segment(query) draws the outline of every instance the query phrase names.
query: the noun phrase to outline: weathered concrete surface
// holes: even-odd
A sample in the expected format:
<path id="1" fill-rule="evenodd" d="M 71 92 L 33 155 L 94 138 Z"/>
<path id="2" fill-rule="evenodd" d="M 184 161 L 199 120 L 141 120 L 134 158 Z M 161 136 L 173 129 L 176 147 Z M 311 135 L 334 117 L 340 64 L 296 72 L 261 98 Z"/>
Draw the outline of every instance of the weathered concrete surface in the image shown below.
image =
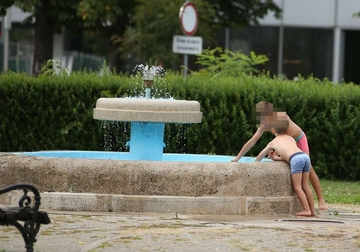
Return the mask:
<path id="1" fill-rule="evenodd" d="M 163 213 L 180 212 L 187 214 L 260 214 L 264 212 L 275 214 L 289 214 L 298 209 L 299 205 L 292 189 L 290 174 L 288 164 L 281 162 L 251 162 L 227 163 L 134 161 L 58 158 L 34 157 L 10 154 L 1 154 L 0 159 L 0 187 L 16 183 L 29 183 L 37 187 L 42 193 L 42 206 L 50 209 L 96 211 L 141 212 L 159 212 Z"/>
<path id="2" fill-rule="evenodd" d="M 145 161 L 130 161 L 60 158 L 33 157 L 27 156 L 6 154 L 0 156 L 0 185 L 3 186 L 14 183 L 32 183 L 42 191 L 53 192 L 95 193 L 135 195 L 152 195 L 185 196 L 197 197 L 202 196 L 252 196 L 272 197 L 279 196 L 293 196 L 289 169 L 287 164 L 282 162 L 211 163 L 201 162 L 167 162 Z"/>
<path id="3" fill-rule="evenodd" d="M 182 251 L 191 252 L 206 251 L 213 252 L 217 251 L 232 252 L 246 251 L 277 252 L 302 251 L 331 252 L 358 252 L 360 248 L 360 205 L 355 205 L 348 210 L 349 206 L 329 204 L 329 210 L 320 212 L 316 218 L 292 218 L 288 215 L 268 216 L 245 216 L 193 215 L 157 214 L 82 212 L 69 212 L 49 211 L 50 225 L 42 225 L 37 236 L 37 241 L 34 246 L 34 251 L 43 252 L 47 251 L 56 252 L 83 252 L 98 251 L 114 252 L 123 251 L 129 252 L 148 251 L 161 251 L 165 252 Z M 13 252 L 25 251 L 24 244 L 18 230 L 13 226 L 0 227 L 0 251 Z"/>

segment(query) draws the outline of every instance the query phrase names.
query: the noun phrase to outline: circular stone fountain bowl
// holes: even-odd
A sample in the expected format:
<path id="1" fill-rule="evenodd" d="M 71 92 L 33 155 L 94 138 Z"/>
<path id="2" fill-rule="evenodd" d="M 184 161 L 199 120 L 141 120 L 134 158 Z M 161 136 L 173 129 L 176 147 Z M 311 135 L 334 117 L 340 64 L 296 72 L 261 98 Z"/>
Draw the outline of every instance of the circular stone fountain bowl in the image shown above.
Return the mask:
<path id="1" fill-rule="evenodd" d="M 234 215 L 281 214 L 291 214 L 302 209 L 292 189 L 291 178 L 288 164 L 279 161 L 275 162 L 230 162 L 231 157 L 222 156 L 219 162 L 215 161 L 216 155 L 201 155 L 201 159 L 194 161 L 196 155 L 187 161 L 144 161 L 104 159 L 106 153 L 98 152 L 75 152 L 63 153 L 51 152 L 7 153 L 0 154 L 0 187 L 15 183 L 29 183 L 35 185 L 41 192 L 41 207 L 47 209 L 73 211 L 95 211 L 159 213 Z M 15 203 L 15 197 L 1 197 L 0 204 L 10 204 L 12 199 Z M 94 158 L 85 158 L 94 153 Z M 114 157 L 119 153 L 113 153 Z"/>
<path id="2" fill-rule="evenodd" d="M 202 120 L 202 112 L 200 112 L 200 106 L 199 102 L 195 101 L 180 100 L 158 99 L 132 98 L 99 98 L 96 103 L 96 106 L 93 111 L 93 118 L 99 120 L 125 121 L 137 122 L 135 121 L 144 122 L 152 122 L 175 123 L 200 123 Z"/>

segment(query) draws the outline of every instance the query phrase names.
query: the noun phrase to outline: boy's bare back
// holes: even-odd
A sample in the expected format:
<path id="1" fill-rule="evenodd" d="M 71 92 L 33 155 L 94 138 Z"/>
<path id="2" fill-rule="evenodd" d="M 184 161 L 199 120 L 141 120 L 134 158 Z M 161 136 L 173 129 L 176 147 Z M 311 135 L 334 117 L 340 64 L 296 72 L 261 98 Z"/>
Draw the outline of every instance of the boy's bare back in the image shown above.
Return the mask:
<path id="1" fill-rule="evenodd" d="M 278 134 L 267 146 L 271 149 L 275 149 L 275 150 L 285 161 L 289 162 L 289 159 L 291 155 L 298 152 L 302 152 L 302 150 L 298 148 L 294 139 L 294 138 L 286 134 Z"/>

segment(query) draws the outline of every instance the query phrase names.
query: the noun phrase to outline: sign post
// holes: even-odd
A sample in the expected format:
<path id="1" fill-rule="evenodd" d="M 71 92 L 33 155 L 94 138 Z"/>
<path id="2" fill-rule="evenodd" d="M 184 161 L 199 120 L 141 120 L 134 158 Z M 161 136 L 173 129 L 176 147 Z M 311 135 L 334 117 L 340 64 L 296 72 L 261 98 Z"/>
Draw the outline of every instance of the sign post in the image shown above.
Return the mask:
<path id="1" fill-rule="evenodd" d="M 184 53 L 184 71 L 183 73 L 185 77 L 187 75 L 188 61 L 188 54 L 198 54 L 202 52 L 202 37 L 189 37 L 194 35 L 198 27 L 198 15 L 197 10 L 194 4 L 188 1 L 186 1 L 180 9 L 179 16 L 180 20 L 181 28 L 183 32 L 186 36 L 174 36 L 173 41 L 173 53 Z"/>

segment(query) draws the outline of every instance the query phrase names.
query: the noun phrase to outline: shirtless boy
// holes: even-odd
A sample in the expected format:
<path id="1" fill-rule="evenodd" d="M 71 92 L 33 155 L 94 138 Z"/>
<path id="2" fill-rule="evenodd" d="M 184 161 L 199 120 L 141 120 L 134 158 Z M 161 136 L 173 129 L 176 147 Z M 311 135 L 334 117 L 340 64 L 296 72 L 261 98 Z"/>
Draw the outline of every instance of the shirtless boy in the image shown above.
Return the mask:
<path id="1" fill-rule="evenodd" d="M 309 156 L 298 148 L 294 138 L 289 135 L 289 121 L 285 119 L 281 121 L 277 121 L 277 125 L 275 125 L 274 129 L 276 137 L 262 150 L 256 158 L 255 161 L 259 161 L 267 155 L 269 151 L 274 150 L 281 156 L 276 157 L 276 160 L 281 160 L 285 161 L 290 164 L 292 185 L 295 192 L 304 210 L 295 214 L 298 216 L 304 216 L 308 217 L 315 216 L 316 212 L 315 211 L 313 194 L 311 189 L 308 184 L 310 171 L 310 160 Z"/>
<path id="2" fill-rule="evenodd" d="M 291 120 L 289 116 L 284 112 L 274 112 L 272 103 L 267 102 L 263 101 L 256 104 L 256 112 L 260 120 L 260 124 L 255 133 L 243 146 L 239 153 L 235 158 L 230 161 L 237 162 L 253 147 L 263 134 L 264 132 L 269 131 L 271 132 L 271 128 L 273 128 L 277 121 L 281 121 L 283 119 L 287 119 L 289 123 L 289 135 L 294 138 L 299 148 L 308 155 L 310 156 L 308 143 L 307 138 L 305 134 L 301 128 Z M 311 164 L 310 165 L 310 176 L 309 178 L 317 196 L 320 211 L 321 210 L 327 210 L 328 208 L 326 204 L 323 196 L 321 187 L 319 179 Z M 270 155 L 271 159 L 275 156 Z"/>

